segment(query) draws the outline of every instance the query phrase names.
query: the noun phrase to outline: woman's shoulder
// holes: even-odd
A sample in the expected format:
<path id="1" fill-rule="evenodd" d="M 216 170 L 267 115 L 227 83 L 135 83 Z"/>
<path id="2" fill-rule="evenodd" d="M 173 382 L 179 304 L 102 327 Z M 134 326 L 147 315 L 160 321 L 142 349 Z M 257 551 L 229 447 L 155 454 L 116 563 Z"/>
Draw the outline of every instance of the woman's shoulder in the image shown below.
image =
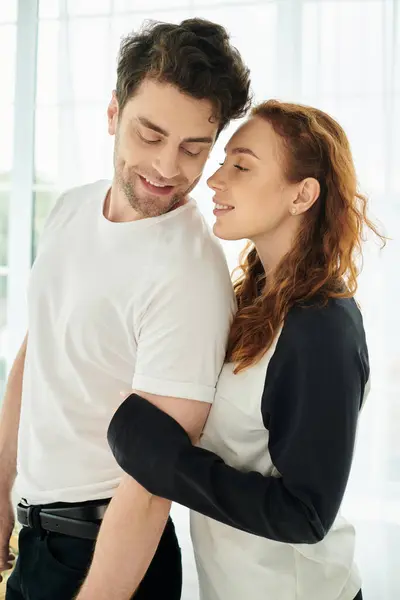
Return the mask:
<path id="1" fill-rule="evenodd" d="M 306 347 L 312 344 L 313 347 L 328 344 L 333 344 L 340 348 L 344 346 L 365 346 L 365 334 L 361 312 L 354 298 L 331 298 L 325 303 L 321 305 L 317 300 L 293 307 L 288 314 L 283 327 L 282 334 L 286 341 L 291 345 Z"/>
<path id="2" fill-rule="evenodd" d="M 341 405 L 347 411 L 351 405 L 358 412 L 363 400 L 370 372 L 368 353 L 361 313 L 354 299 L 331 299 L 324 305 L 313 303 L 306 306 L 298 306 L 291 309 L 285 321 L 273 355 L 268 365 L 267 378 L 262 404 L 262 412 L 268 429 L 271 416 L 274 413 L 275 423 L 280 419 L 285 423 L 289 414 L 298 414 L 300 404 L 310 420 L 321 415 L 321 406 L 330 407 L 334 415 Z M 325 400 L 321 405 L 321 394 Z"/>

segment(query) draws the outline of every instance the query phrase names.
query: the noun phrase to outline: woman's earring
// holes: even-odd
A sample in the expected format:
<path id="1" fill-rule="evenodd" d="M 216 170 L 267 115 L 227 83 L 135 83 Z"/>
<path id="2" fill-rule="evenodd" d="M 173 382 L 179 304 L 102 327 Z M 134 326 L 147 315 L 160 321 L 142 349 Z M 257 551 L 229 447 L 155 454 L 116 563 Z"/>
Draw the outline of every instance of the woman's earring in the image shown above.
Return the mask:
<path id="1" fill-rule="evenodd" d="M 292 215 L 296 215 L 297 213 L 297 209 L 294 207 L 292 207 L 291 211 L 290 211 Z"/>

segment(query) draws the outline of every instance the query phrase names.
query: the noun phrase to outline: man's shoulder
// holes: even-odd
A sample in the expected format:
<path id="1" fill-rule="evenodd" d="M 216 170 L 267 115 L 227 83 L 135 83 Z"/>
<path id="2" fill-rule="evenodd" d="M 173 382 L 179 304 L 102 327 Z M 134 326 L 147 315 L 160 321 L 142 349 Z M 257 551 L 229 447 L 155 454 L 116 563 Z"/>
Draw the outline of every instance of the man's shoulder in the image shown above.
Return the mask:
<path id="1" fill-rule="evenodd" d="M 189 203 L 184 208 L 177 219 L 171 222 L 172 230 L 165 229 L 165 236 L 162 240 L 164 247 L 161 260 L 164 265 L 170 267 L 169 272 L 175 276 L 179 274 L 191 278 L 197 274 L 212 277 L 226 277 L 230 280 L 228 267 L 225 255 L 220 241 L 216 238 L 194 200 L 190 199 Z"/>
<path id="2" fill-rule="evenodd" d="M 101 198 L 104 198 L 111 184 L 106 180 L 101 180 L 96 182 L 69 188 L 60 195 L 49 216 L 46 226 L 47 229 L 52 229 L 62 227 L 72 220 L 79 219 L 83 214 L 87 215 L 86 207 L 93 207 L 93 210 L 100 210 Z M 90 212 L 88 217 L 91 218 Z"/>
<path id="3" fill-rule="evenodd" d="M 106 180 L 100 180 L 95 182 L 70 188 L 67 189 L 60 194 L 50 214 L 49 223 L 50 223 L 64 213 L 64 215 L 76 211 L 76 209 L 84 206 L 95 198 L 100 198 L 104 193 L 104 197 L 111 184 Z"/>
<path id="4" fill-rule="evenodd" d="M 99 180 L 97 181 L 69 188 L 61 194 L 60 198 L 62 198 L 65 203 L 81 203 L 88 202 L 94 198 L 101 198 L 104 194 L 104 198 L 112 183 L 108 180 Z"/>

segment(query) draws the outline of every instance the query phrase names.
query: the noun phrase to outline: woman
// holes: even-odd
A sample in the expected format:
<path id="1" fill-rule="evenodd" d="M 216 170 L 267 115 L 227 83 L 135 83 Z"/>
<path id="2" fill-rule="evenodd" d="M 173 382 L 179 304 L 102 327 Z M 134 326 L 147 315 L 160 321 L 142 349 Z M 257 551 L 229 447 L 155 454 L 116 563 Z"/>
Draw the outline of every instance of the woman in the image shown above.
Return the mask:
<path id="1" fill-rule="evenodd" d="M 255 107 L 249 120 L 233 136 L 227 146 L 225 161 L 207 183 L 215 191 L 215 234 L 224 240 L 250 239 L 234 289 L 239 307 L 230 332 L 226 363 L 220 377 L 213 406 L 198 448 L 193 446 L 179 423 L 134 393 L 120 406 L 109 428 L 109 441 L 119 465 L 153 494 L 174 500 L 192 509 L 191 526 L 202 600 L 350 600 L 361 598 L 360 581 L 354 562 L 354 529 L 338 514 L 350 471 L 359 415 L 369 379 L 369 361 L 361 314 L 353 297 L 357 287 L 357 267 L 364 226 L 379 234 L 366 215 L 366 199 L 357 192 L 356 177 L 348 141 L 342 129 L 332 118 L 317 109 L 270 101 Z"/>

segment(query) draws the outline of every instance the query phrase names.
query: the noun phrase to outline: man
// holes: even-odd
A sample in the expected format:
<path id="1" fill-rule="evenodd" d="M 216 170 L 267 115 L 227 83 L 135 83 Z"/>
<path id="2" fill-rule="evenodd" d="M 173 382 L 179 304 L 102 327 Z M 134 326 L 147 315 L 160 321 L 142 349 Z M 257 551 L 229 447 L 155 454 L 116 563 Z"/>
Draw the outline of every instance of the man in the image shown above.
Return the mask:
<path id="1" fill-rule="evenodd" d="M 79 600 L 129 599 L 137 589 L 136 600 L 179 599 L 181 591 L 180 553 L 172 523 L 168 518 L 171 502 L 151 495 L 119 469 L 108 447 L 106 434 L 109 422 L 122 400 L 120 390 L 132 388 L 177 419 L 194 441 L 201 435 L 225 352 L 225 345 L 234 305 L 225 259 L 189 194 L 199 180 L 210 151 L 218 135 L 231 119 L 242 116 L 248 105 L 249 73 L 222 26 L 195 18 L 178 24 L 153 24 L 123 41 L 119 58 L 116 89 L 108 108 L 108 130 L 115 138 L 113 183 L 102 181 L 69 191 L 59 199 L 47 222 L 28 288 L 29 331 L 12 369 L 6 391 L 0 425 L 0 571 L 9 565 L 9 540 L 13 524 L 10 494 L 17 469 L 17 491 L 21 498 L 17 514 L 22 526 L 19 559 L 7 586 L 7 600 L 71 600 L 90 571 L 78 596 Z"/>

